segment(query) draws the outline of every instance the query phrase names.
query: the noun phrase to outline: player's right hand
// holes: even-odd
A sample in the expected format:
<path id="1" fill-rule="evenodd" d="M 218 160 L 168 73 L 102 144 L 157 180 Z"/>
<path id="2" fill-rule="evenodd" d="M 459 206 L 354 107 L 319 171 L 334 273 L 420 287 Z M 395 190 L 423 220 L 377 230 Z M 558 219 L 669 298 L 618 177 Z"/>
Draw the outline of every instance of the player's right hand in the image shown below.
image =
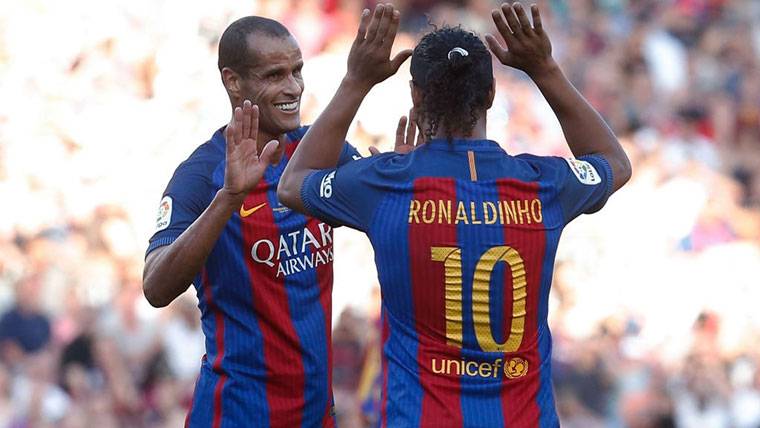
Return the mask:
<path id="1" fill-rule="evenodd" d="M 272 159 L 279 143 L 276 139 L 267 143 L 259 154 L 257 150 L 257 140 L 259 111 L 258 106 L 252 105 L 251 101 L 245 100 L 242 107 L 235 107 L 232 118 L 225 130 L 226 146 L 226 159 L 224 189 L 230 195 L 238 198 L 242 201 L 261 179 L 268 165 L 272 164 Z"/>
<path id="2" fill-rule="evenodd" d="M 533 20 L 532 25 L 522 5 L 518 2 L 502 4 L 501 8 L 492 10 L 492 18 L 500 34 L 506 43 L 506 50 L 492 34 L 486 34 L 486 41 L 489 48 L 502 64 L 524 71 L 531 77 L 535 77 L 557 66 L 551 55 L 552 49 L 551 43 L 547 34 L 543 28 L 539 9 L 535 4 L 530 6 Z"/>
<path id="3" fill-rule="evenodd" d="M 416 116 L 414 109 L 410 109 L 409 116 L 401 116 L 398 123 L 395 140 L 394 152 L 398 154 L 407 154 L 411 152 L 424 142 L 422 133 L 417 134 L 418 130 L 417 127 Z M 375 147 L 370 145 L 369 150 L 372 156 L 382 153 Z"/>
<path id="4" fill-rule="evenodd" d="M 415 110 L 410 108 L 408 119 L 406 116 L 402 116 L 399 121 L 397 128 L 395 145 L 394 150 L 396 153 L 405 154 L 409 153 L 424 142 L 422 132 L 418 134 L 417 117 Z"/>
<path id="5" fill-rule="evenodd" d="M 401 51 L 391 59 L 390 55 L 400 21 L 400 13 L 390 4 L 378 4 L 375 8 L 373 13 L 366 9 L 362 13 L 358 31 L 349 53 L 346 78 L 355 82 L 359 83 L 368 88 L 385 80 L 396 72 L 404 61 L 411 56 L 413 50 L 409 49 Z"/>

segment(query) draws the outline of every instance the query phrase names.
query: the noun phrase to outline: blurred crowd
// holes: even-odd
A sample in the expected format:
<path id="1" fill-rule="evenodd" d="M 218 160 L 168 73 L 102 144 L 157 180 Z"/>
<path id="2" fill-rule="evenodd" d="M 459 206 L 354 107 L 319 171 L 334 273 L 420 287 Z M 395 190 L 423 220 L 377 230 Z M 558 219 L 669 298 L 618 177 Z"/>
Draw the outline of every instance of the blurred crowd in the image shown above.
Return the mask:
<path id="1" fill-rule="evenodd" d="M 114 2 L 31 0 L 0 3 L 0 418 L 0 428 L 49 427 L 174 427 L 182 425 L 204 350 L 195 295 L 190 291 L 164 310 L 151 309 L 141 294 L 142 259 L 162 190 L 176 165 L 228 120 L 229 108 L 216 67 L 216 43 L 225 26 L 239 16 L 258 14 L 279 19 L 295 34 L 306 59 L 302 119 L 309 124 L 327 103 L 340 80 L 361 8 L 374 2 L 361 0 L 229 0 L 217 2 L 135 0 Z M 746 0 L 538 0 L 558 60 L 575 85 L 601 113 L 621 139 L 632 160 L 635 176 L 601 213 L 580 218 L 567 228 L 559 250 L 550 305 L 556 399 L 564 427 L 760 427 L 760 287 L 760 1 Z M 336 233 L 336 279 L 334 297 L 334 386 L 340 427 L 371 427 L 377 420 L 379 350 L 377 336 L 378 292 L 370 245 L 359 233 L 340 229 Z M 510 152 L 569 156 L 559 125 L 534 85 L 522 73 L 496 66 L 497 97 L 489 116 L 489 135 Z M 496 0 L 395 0 L 403 15 L 398 49 L 411 46 L 432 24 L 461 24 L 481 35 L 493 31 L 489 13 Z M 365 154 L 369 145 L 389 150 L 395 122 L 410 106 L 407 66 L 367 98 L 348 137 Z"/>

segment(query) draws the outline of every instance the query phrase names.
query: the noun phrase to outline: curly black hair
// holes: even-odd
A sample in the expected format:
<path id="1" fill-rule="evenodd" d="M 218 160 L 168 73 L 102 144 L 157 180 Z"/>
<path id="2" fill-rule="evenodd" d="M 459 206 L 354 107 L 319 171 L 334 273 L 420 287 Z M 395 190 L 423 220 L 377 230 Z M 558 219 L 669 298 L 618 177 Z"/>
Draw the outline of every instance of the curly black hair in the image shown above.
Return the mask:
<path id="1" fill-rule="evenodd" d="M 487 109 L 493 80 L 492 62 L 490 53 L 478 36 L 459 27 L 444 26 L 425 35 L 414 50 L 410 68 L 413 84 L 423 91 L 422 105 L 417 108 L 418 124 L 427 123 L 427 128 L 423 130 L 426 139 L 430 140 L 438 131 L 439 126 L 443 126 L 445 134 L 450 142 L 454 133 L 471 134 L 478 119 L 479 112 Z"/>

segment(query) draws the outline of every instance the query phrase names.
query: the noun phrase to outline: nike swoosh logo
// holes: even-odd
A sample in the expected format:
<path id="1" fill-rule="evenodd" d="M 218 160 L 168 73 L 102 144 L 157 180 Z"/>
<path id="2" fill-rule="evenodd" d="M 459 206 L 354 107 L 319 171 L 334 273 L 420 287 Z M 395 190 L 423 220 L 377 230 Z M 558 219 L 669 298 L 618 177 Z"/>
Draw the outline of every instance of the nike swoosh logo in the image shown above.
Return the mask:
<path id="1" fill-rule="evenodd" d="M 247 217 L 251 215 L 258 210 L 266 205 L 267 204 L 266 202 L 246 210 L 244 207 L 244 204 L 242 205 L 241 206 L 239 214 L 243 218 Z"/>

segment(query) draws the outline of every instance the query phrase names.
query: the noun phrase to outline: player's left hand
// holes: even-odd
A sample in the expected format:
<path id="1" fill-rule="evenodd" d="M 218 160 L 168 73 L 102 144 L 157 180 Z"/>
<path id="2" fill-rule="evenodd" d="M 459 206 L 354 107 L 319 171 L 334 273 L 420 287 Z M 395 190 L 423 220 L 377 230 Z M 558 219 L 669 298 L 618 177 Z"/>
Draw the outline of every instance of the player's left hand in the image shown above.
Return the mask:
<path id="1" fill-rule="evenodd" d="M 226 150 L 225 176 L 223 189 L 229 194 L 241 200 L 253 189 L 262 178 L 267 167 L 273 162 L 274 155 L 279 143 L 276 139 L 268 142 L 263 148 L 259 155 L 258 150 L 257 139 L 259 116 L 258 106 L 252 104 L 249 100 L 245 100 L 242 106 L 235 107 L 231 120 L 225 130 Z"/>
<path id="2" fill-rule="evenodd" d="M 394 152 L 398 154 L 407 154 L 411 152 L 423 143 L 423 138 L 422 133 L 417 134 L 417 127 L 416 116 L 413 109 L 409 111 L 409 116 L 402 116 L 399 120 L 397 128 L 394 148 Z M 369 150 L 372 156 L 382 153 L 375 147 L 370 145 Z"/>
<path id="3" fill-rule="evenodd" d="M 502 4 L 501 8 L 492 10 L 492 18 L 500 34 L 506 43 L 505 49 L 492 34 L 486 34 L 486 41 L 491 51 L 499 60 L 503 64 L 523 71 L 531 77 L 535 78 L 556 67 L 556 63 L 552 57 L 552 48 L 550 40 L 542 25 L 542 21 L 538 6 L 531 4 L 532 23 L 521 3 L 515 2 Z"/>
<path id="4" fill-rule="evenodd" d="M 385 80 L 392 75 L 396 73 L 402 63 L 412 55 L 412 49 L 401 50 L 394 58 L 390 58 L 391 51 L 399 25 L 400 13 L 390 4 L 378 4 L 375 8 L 373 13 L 366 9 L 362 13 L 359 28 L 349 54 L 346 78 L 369 88 Z"/>

